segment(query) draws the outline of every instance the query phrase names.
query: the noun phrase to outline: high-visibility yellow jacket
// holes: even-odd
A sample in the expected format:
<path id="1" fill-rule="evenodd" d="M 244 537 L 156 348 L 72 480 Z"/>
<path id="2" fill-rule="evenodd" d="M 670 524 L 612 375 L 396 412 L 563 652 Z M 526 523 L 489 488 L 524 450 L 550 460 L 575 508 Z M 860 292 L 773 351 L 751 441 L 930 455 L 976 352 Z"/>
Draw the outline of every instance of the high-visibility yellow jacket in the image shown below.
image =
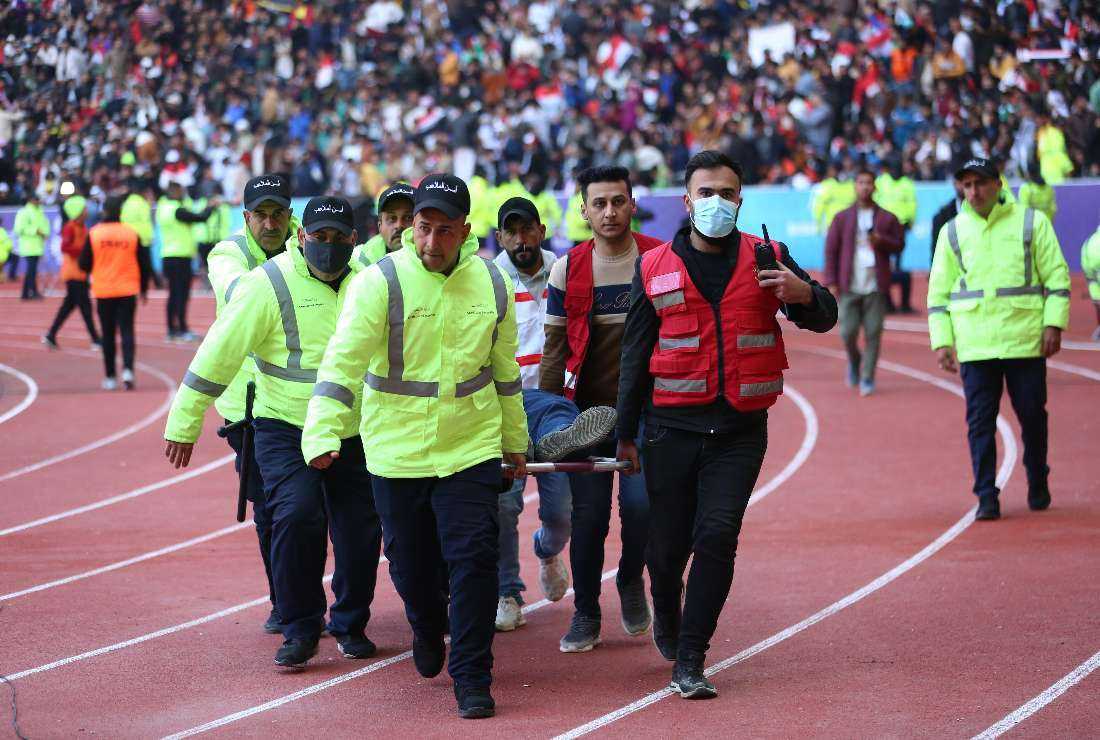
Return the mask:
<path id="1" fill-rule="evenodd" d="M 349 265 L 353 272 L 358 272 L 373 264 L 383 257 L 387 253 L 385 241 L 381 234 L 376 234 L 366 242 L 355 247 Z"/>
<path id="2" fill-rule="evenodd" d="M 574 242 L 585 241 L 593 237 L 593 232 L 581 213 L 581 207 L 583 203 L 582 195 L 579 190 L 569 200 L 566 207 L 565 222 L 565 234 L 567 239 Z"/>
<path id="3" fill-rule="evenodd" d="M 1037 132 L 1036 150 L 1042 177 L 1050 185 L 1055 185 L 1064 181 L 1073 171 L 1073 165 L 1067 151 L 1063 132 L 1052 124 L 1048 124 Z"/>
<path id="4" fill-rule="evenodd" d="M 1082 269 L 1085 275 L 1091 299 L 1100 303 L 1100 227 L 1089 238 L 1082 247 L 1081 258 Z"/>
<path id="5" fill-rule="evenodd" d="M 1053 222 L 1057 210 L 1055 193 L 1053 187 L 1048 184 L 1040 185 L 1029 181 L 1023 183 L 1020 188 L 1018 201 L 1021 206 L 1033 208 L 1042 212 Z"/>
<path id="6" fill-rule="evenodd" d="M 370 473 L 393 478 L 443 477 L 510 452 L 526 452 L 528 441 L 519 370 L 515 357 L 518 345 L 512 282 L 497 266 L 475 254 L 479 244 L 472 234 L 461 247 L 459 261 L 449 276 L 427 271 L 419 260 L 410 229 L 403 233 L 403 247 L 353 277 L 340 319 L 325 354 L 307 416 L 301 449 L 307 461 L 339 448 L 339 435 L 356 418 L 355 396 L 363 389 L 361 434 Z"/>
<path id="7" fill-rule="evenodd" d="M 197 243 L 192 224 L 177 219 L 176 212 L 181 207 L 192 211 L 192 202 L 188 197 L 181 200 L 174 200 L 163 196 L 158 202 L 156 214 L 156 218 L 161 234 L 161 257 L 177 257 L 192 258 L 197 255 Z"/>
<path id="8" fill-rule="evenodd" d="M 7 231 L 0 224 L 0 265 L 4 265 L 11 254 L 12 248 L 12 241 Z"/>
<path id="9" fill-rule="evenodd" d="M 225 202 L 212 210 L 211 214 L 205 222 L 193 225 L 192 232 L 197 243 L 202 244 L 215 244 L 229 238 L 230 234 L 232 216 L 230 206 Z M 193 208 L 198 211 L 204 210 L 208 204 L 206 198 L 193 202 Z"/>
<path id="10" fill-rule="evenodd" d="M 19 255 L 26 257 L 43 256 L 45 241 L 49 236 L 50 232 L 49 222 L 40 205 L 27 203 L 16 214 L 13 226 L 13 230 L 18 240 L 17 245 Z"/>
<path id="11" fill-rule="evenodd" d="M 208 256 L 208 276 L 216 301 L 216 315 L 220 315 L 233 292 L 239 279 L 245 274 L 268 260 L 268 255 L 256 241 L 247 226 L 229 239 L 218 242 Z M 245 413 L 245 397 L 247 382 L 255 377 L 255 364 L 251 358 L 246 358 L 238 373 L 215 403 L 215 407 L 224 418 L 232 422 L 242 419 Z M 292 217 L 289 226 L 289 234 L 296 234 L 300 224 L 296 217 Z"/>
<path id="12" fill-rule="evenodd" d="M 895 179 L 888 173 L 884 173 L 876 177 L 874 199 L 878 205 L 894 214 L 903 227 L 911 225 L 915 219 L 917 206 L 915 183 L 907 176 Z"/>
<path id="13" fill-rule="evenodd" d="M 350 281 L 346 276 L 336 291 L 310 274 L 300 249 L 288 243 L 287 250 L 242 276 L 233 289 L 230 298 L 204 338 L 174 399 L 164 435 L 169 441 L 194 442 L 200 434 L 204 412 L 236 377 L 246 357 L 251 355 L 256 364 L 256 389 L 254 416 L 278 419 L 301 428 L 305 421 L 307 407 L 325 347 L 331 337 Z M 357 388 L 349 398 L 350 407 L 345 427 L 334 427 L 334 434 L 341 439 L 356 436 L 360 395 Z"/>
<path id="14" fill-rule="evenodd" d="M 1070 281 L 1068 267 L 1050 221 L 1043 213 L 1013 203 L 999 202 L 984 220 L 965 202 L 960 213 L 940 231 L 929 280 L 928 301 L 930 339 L 933 349 L 954 345 L 959 361 L 1039 357 L 1044 326 L 1066 329 L 1069 318 Z"/>
<path id="15" fill-rule="evenodd" d="M 468 186 L 471 202 L 471 212 L 469 216 L 469 222 L 471 226 L 471 232 L 478 238 L 487 238 L 491 230 L 496 224 L 496 212 L 491 194 L 492 189 L 487 179 L 479 175 L 475 175 L 468 180 Z"/>
<path id="16" fill-rule="evenodd" d="M 826 233 L 836 214 L 854 204 L 856 200 L 854 182 L 849 180 L 842 181 L 835 178 L 827 178 L 816 186 L 812 203 L 813 215 L 818 227 L 819 233 Z"/>
<path id="17" fill-rule="evenodd" d="M 130 193 L 123 202 L 120 214 L 120 222 L 130 226 L 138 233 L 141 246 L 148 247 L 152 244 L 154 232 L 151 207 L 145 197 L 137 193 Z"/>
<path id="18" fill-rule="evenodd" d="M 562 225 L 562 211 L 555 196 L 550 191 L 544 191 L 538 195 L 530 198 L 535 205 L 542 223 L 546 228 L 545 238 L 549 239 Z"/>

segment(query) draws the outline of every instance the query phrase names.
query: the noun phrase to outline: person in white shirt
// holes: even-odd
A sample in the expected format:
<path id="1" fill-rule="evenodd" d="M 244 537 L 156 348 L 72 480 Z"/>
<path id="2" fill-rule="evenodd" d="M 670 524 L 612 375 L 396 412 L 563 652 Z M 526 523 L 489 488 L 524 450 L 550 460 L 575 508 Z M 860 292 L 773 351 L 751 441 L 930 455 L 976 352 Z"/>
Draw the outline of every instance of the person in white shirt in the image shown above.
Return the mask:
<path id="1" fill-rule="evenodd" d="M 520 366 L 523 401 L 537 460 L 558 460 L 585 449 L 607 437 L 615 426 L 616 414 L 613 408 L 595 406 L 581 413 L 574 403 L 564 397 L 538 390 L 539 367 L 543 351 L 545 302 L 550 271 L 557 256 L 542 247 L 547 231 L 532 200 L 516 196 L 504 202 L 498 211 L 496 238 L 503 249 L 494 262 L 510 276 L 515 286 L 515 302 L 518 337 L 517 361 Z M 539 582 L 546 599 L 553 601 L 561 600 L 570 584 L 569 571 L 561 557 L 571 533 L 571 490 L 565 473 L 538 474 L 540 528 L 533 536 L 534 552 L 540 561 Z M 500 497 L 500 533 L 499 594 L 496 630 L 509 632 L 526 623 L 522 611 L 524 584 L 520 577 L 518 529 L 526 478 L 519 478 Z"/>
<path id="2" fill-rule="evenodd" d="M 846 382 L 851 387 L 859 386 L 860 396 L 868 396 L 875 391 L 875 373 L 890 281 L 890 255 L 901 251 L 904 244 L 902 228 L 896 216 L 874 203 L 875 175 L 868 170 L 858 172 L 855 182 L 857 202 L 836 215 L 830 225 L 826 240 L 825 282 L 838 298 L 840 332 L 849 360 Z M 859 334 L 862 326 L 864 337 L 864 348 L 859 348 Z"/>

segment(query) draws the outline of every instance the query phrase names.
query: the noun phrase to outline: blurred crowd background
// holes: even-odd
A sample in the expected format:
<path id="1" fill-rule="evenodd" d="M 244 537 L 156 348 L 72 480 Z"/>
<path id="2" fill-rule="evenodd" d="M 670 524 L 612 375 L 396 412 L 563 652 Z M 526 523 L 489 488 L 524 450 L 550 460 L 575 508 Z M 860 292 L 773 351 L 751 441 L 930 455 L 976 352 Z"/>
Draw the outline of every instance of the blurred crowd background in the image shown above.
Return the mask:
<path id="1" fill-rule="evenodd" d="M 992 156 L 1011 178 L 1039 174 L 1048 182 L 1100 173 L 1100 15 L 1096 3 L 1052 0 L 830 2 L 693 0 L 677 3 L 573 0 L 468 0 L 260 2 L 255 0 L 9 0 L 0 15 L 0 203 L 21 204 L 32 189 L 46 206 L 61 201 L 66 180 L 93 197 L 128 188 L 157 194 L 176 180 L 198 197 L 222 196 L 235 202 L 250 175 L 274 170 L 291 173 L 299 197 L 326 192 L 372 197 L 389 182 L 445 169 L 498 184 L 518 179 L 530 193 L 572 189 L 572 174 L 583 165 L 619 164 L 631 169 L 640 187 L 676 186 L 689 155 L 703 148 L 723 149 L 745 165 L 747 183 L 789 184 L 800 188 L 865 165 L 922 180 L 944 179 L 966 156 Z"/>

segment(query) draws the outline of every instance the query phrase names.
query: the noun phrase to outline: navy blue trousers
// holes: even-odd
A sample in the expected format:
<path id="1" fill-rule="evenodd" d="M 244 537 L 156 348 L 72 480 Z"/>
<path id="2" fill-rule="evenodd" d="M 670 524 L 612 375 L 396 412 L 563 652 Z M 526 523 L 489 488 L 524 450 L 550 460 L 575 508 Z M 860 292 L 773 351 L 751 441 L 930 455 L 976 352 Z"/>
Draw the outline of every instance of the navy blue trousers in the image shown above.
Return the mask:
<path id="1" fill-rule="evenodd" d="M 271 564 L 272 519 L 264 492 L 262 475 L 255 461 L 255 446 L 253 446 L 251 474 L 247 483 L 247 499 L 253 503 L 253 518 L 258 540 L 259 548 L 269 587 L 269 599 L 273 607 L 276 607 L 275 592 Z M 239 476 L 241 469 L 243 438 L 243 432 L 239 427 L 228 432 L 227 442 L 236 454 L 234 466 Z M 226 424 L 232 423 L 226 419 Z"/>
<path id="2" fill-rule="evenodd" d="M 272 522 L 271 562 L 276 601 L 283 621 L 284 638 L 316 640 L 321 632 L 326 603 L 322 581 L 325 567 L 327 530 L 331 531 L 335 564 L 332 586 L 336 598 L 329 611 L 329 630 L 335 635 L 362 635 L 368 622 L 375 589 L 381 541 L 381 530 L 359 436 L 341 440 L 340 457 L 325 471 L 314 469 L 303 460 L 301 448 L 302 429 L 278 420 L 262 418 L 255 420 L 255 453 Z"/>
<path id="3" fill-rule="evenodd" d="M 501 461 L 498 457 L 442 478 L 399 479 L 373 476 L 373 489 L 383 524 L 386 556 L 390 563 L 391 579 L 404 602 L 407 617 L 415 635 L 434 642 L 444 633 L 448 618 L 446 599 L 439 586 L 439 575 L 444 565 L 449 573 L 451 650 L 447 670 L 457 686 L 484 687 L 491 685 L 492 647 L 498 590 L 499 528 L 499 498 L 501 481 Z"/>

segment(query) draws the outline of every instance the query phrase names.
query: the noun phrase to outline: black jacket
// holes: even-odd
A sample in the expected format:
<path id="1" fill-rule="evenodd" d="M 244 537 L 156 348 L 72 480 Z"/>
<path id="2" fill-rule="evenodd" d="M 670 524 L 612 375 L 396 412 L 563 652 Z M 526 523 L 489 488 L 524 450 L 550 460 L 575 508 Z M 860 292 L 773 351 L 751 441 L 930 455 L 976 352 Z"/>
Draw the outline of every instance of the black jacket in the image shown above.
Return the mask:
<path id="1" fill-rule="evenodd" d="M 957 201 L 953 199 L 943 206 L 933 217 L 931 231 L 930 260 L 930 264 L 934 256 L 940 230 L 952 219 L 958 214 Z"/>
<path id="2" fill-rule="evenodd" d="M 721 396 L 709 405 L 684 407 L 657 407 L 652 404 L 652 377 L 649 372 L 649 361 L 658 340 L 660 320 L 653 305 L 643 288 L 638 259 L 632 284 L 631 301 L 625 325 L 617 401 L 618 421 L 616 431 L 618 439 L 632 440 L 637 438 L 640 419 L 644 409 L 647 424 L 655 424 L 702 433 L 727 433 L 763 423 L 767 416 L 766 410 L 745 413 L 737 411 Z M 685 263 L 690 279 L 705 299 L 714 304 L 719 303 L 736 265 L 741 234 L 736 229 L 727 239 L 727 247 L 721 255 L 702 254 L 690 245 L 690 227 L 677 232 L 671 248 Z M 798 327 L 820 333 L 828 332 L 836 323 L 838 314 L 837 304 L 831 293 L 802 270 L 790 256 L 785 246 L 781 245 L 784 265 L 813 288 L 813 302 L 808 306 L 783 304 L 780 310 Z"/>

